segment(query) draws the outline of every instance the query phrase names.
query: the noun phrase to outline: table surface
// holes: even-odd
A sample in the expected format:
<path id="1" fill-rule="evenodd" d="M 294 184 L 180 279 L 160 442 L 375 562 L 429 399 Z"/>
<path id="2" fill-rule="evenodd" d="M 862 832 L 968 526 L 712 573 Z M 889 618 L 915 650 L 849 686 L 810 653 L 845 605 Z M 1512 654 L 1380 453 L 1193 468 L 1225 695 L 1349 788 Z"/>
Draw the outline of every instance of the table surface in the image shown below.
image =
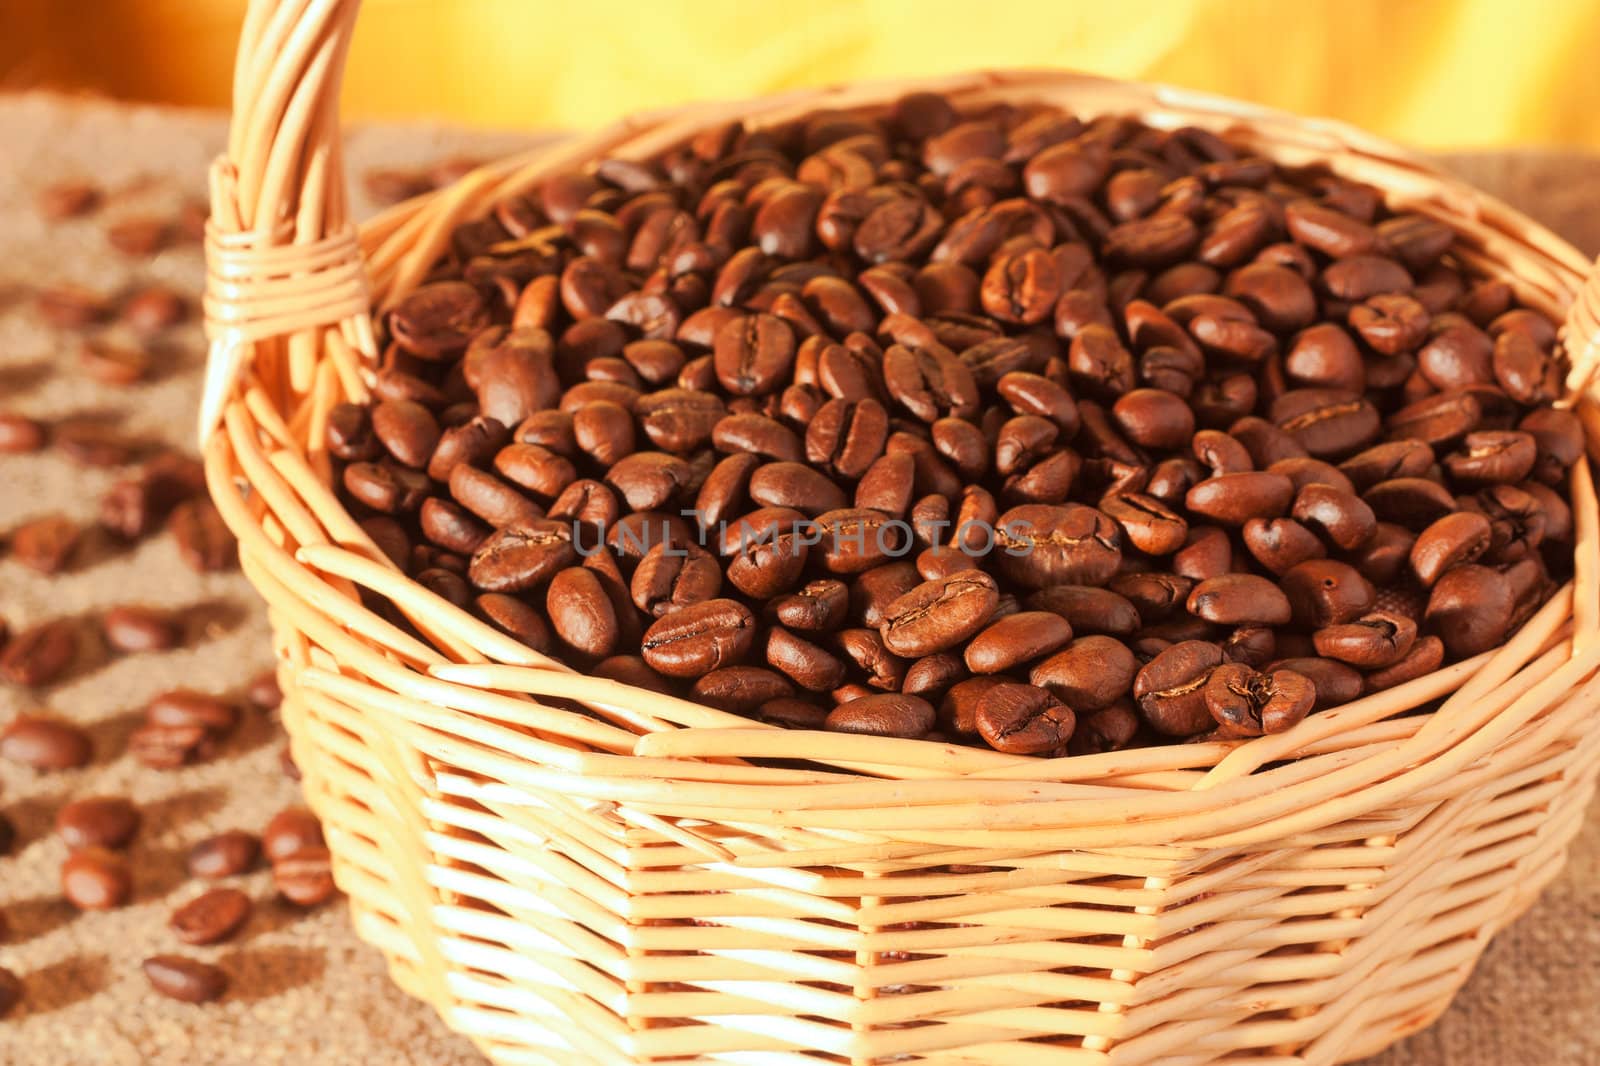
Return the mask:
<path id="1" fill-rule="evenodd" d="M 94 738 L 99 759 L 83 770 L 43 775 L 0 762 L 0 808 L 20 830 L 18 850 L 0 861 L 0 904 L 12 931 L 0 944 L 0 963 L 23 977 L 26 1000 L 0 1027 L 0 1066 L 221 1066 L 239 1063 L 301 1063 L 323 1066 L 470 1066 L 484 1061 L 470 1045 L 389 982 L 377 952 L 356 941 L 341 905 L 303 913 L 274 899 L 269 875 L 259 870 L 240 881 L 258 903 L 253 918 L 234 943 L 184 950 L 165 928 L 170 910 L 199 890 L 181 875 L 181 854 L 190 844 L 226 827 L 259 831 L 274 812 L 297 800 L 295 785 L 280 773 L 281 731 L 269 715 L 249 719 L 213 761 L 172 772 L 151 771 L 119 753 L 144 701 L 177 685 L 235 695 L 270 659 L 264 611 L 237 572 L 200 577 L 181 565 L 168 535 L 121 548 L 93 532 L 66 574 L 48 580 L 0 557 L 0 609 L 14 627 L 49 617 L 75 616 L 91 634 L 94 612 L 122 601 L 184 609 L 189 639 L 179 651 L 112 659 L 91 638 L 66 679 L 39 693 L 0 686 L 0 722 L 38 706 L 83 724 Z M 0 407 L 48 419 L 71 413 L 106 417 L 134 436 L 189 449 L 204 343 L 193 321 L 176 332 L 150 382 L 118 391 L 78 374 L 72 343 L 37 320 L 30 297 L 40 283 L 72 282 L 108 293 L 156 280 L 195 294 L 203 274 L 198 246 L 183 244 L 137 265 L 107 249 L 106 221 L 165 210 L 203 194 L 206 166 L 223 143 L 225 122 L 218 114 L 128 107 L 30 94 L 0 97 Z M 1591 819 L 1575 845 L 1571 863 L 1531 912 L 1497 938 L 1451 1011 L 1435 1026 L 1369 1062 L 1369 1066 L 1495 1066 L 1600 1063 L 1600 820 Z M 56 879 L 65 846 L 50 832 L 55 809 L 66 797 L 121 793 L 141 803 L 145 821 L 133 851 L 135 900 L 117 911 L 78 916 L 60 899 Z M 1600 159 L 1553 152 L 1447 157 L 1446 165 L 1527 210 L 1589 253 L 1600 248 Z M 86 470 L 49 453 L 33 457 L 0 456 L 0 534 L 32 517 L 59 511 L 89 524 L 114 471 Z M 530 137 L 425 126 L 384 126 L 353 130 L 347 154 L 354 174 L 375 166 L 414 165 L 464 154 L 486 159 L 529 143 Z M 154 996 L 138 968 L 146 955 L 181 949 L 219 963 L 232 977 L 232 991 L 218 1004 L 197 1008 Z M 95 218 L 46 228 L 33 207 L 41 186 L 71 175 L 96 179 L 110 192 Z"/>

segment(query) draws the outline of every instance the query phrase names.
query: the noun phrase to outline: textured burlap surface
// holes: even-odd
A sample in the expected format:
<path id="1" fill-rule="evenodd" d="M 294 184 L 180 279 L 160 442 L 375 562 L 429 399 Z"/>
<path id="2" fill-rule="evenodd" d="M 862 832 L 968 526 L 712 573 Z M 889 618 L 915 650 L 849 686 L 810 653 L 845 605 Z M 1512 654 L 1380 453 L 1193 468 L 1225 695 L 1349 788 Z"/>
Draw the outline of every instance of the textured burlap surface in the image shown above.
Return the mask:
<path id="1" fill-rule="evenodd" d="M 124 548 L 93 532 L 65 574 L 48 580 L 0 556 L 0 614 L 15 627 L 53 616 L 82 619 L 85 644 L 70 675 L 49 689 L 31 692 L 0 685 L 0 723 L 20 711 L 44 708 L 89 728 L 98 758 L 85 770 L 43 775 L 0 762 L 0 808 L 21 831 L 18 849 L 0 862 L 0 904 L 11 930 L 0 943 L 0 964 L 22 975 L 27 999 L 0 1027 L 0 1066 L 213 1066 L 261 1062 L 333 1066 L 468 1066 L 482 1061 L 471 1046 L 389 982 L 377 953 L 356 941 L 340 905 L 304 913 L 274 899 L 269 875 L 259 870 L 240 882 L 258 902 L 254 917 L 234 943 L 185 950 L 165 927 L 170 910 L 199 890 L 182 875 L 181 853 L 192 843 L 225 827 L 259 831 L 274 812 L 297 799 L 295 785 L 279 772 L 280 730 L 268 716 L 249 717 L 214 761 L 172 772 L 149 771 L 120 752 L 145 700 L 179 684 L 233 695 L 270 660 L 264 613 L 238 573 L 200 577 L 183 566 L 166 534 Z M 224 120 L 218 115 L 126 108 L 33 95 L 0 97 L 0 407 L 48 419 L 85 413 L 112 419 L 134 437 L 192 448 L 192 425 L 203 355 L 201 333 L 192 320 L 163 348 L 153 380 L 128 390 L 96 385 L 78 370 L 75 341 L 43 324 L 33 310 L 32 293 L 39 284 L 69 281 L 112 294 L 138 281 L 160 281 L 197 294 L 203 271 L 198 245 L 180 244 L 147 262 L 133 262 L 109 249 L 102 228 L 110 220 L 170 210 L 205 191 L 205 168 L 224 140 Z M 1530 913 L 1498 937 L 1448 1016 L 1372 1063 L 1390 1066 L 1504 1066 L 1600 1063 L 1600 824 L 1591 819 L 1565 871 Z M 125 794 L 144 805 L 144 825 L 134 846 L 135 899 L 118 911 L 79 916 L 58 897 L 57 872 L 65 847 L 50 831 L 55 809 L 67 796 Z M 1600 247 L 1600 159 L 1529 153 L 1449 159 L 1455 169 L 1534 214 L 1592 254 Z M 33 516 L 59 512 L 92 524 L 99 496 L 116 474 L 45 455 L 0 458 L 0 534 Z M 376 165 L 419 164 L 459 154 L 492 157 L 530 139 L 414 126 L 358 129 L 348 141 L 352 174 Z M 127 601 L 184 609 L 189 638 L 180 650 L 136 657 L 110 657 L 94 636 L 95 612 Z M 145 955 L 177 949 L 220 962 L 233 979 L 225 1000 L 200 1009 L 154 996 L 138 968 Z M 47 227 L 34 210 L 35 193 L 50 181 L 80 175 L 109 189 L 108 203 L 88 219 Z"/>

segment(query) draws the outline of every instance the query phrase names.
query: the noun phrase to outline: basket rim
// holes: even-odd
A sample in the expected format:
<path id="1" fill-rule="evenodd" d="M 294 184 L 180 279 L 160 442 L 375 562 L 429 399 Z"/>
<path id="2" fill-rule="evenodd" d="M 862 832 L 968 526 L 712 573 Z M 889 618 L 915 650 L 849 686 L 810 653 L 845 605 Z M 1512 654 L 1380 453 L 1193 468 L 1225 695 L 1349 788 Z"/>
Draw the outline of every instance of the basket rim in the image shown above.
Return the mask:
<path id="1" fill-rule="evenodd" d="M 1425 789 L 1524 735 L 1594 688 L 1600 556 L 1593 480 L 1584 459 L 1574 468 L 1572 498 L 1576 526 L 1576 576 L 1502 648 L 1326 712 L 1276 736 L 1052 759 L 1002 755 L 932 742 L 789 730 L 584 675 L 515 644 L 382 563 L 347 514 L 329 537 L 314 528 L 292 555 L 265 533 L 258 513 L 288 492 L 325 507 L 332 493 L 268 478 L 282 452 L 300 450 L 315 418 L 284 421 L 259 374 L 225 385 L 224 426 L 205 442 L 209 483 L 225 518 L 256 560 L 251 580 L 307 589 L 310 582 L 369 589 L 395 598 L 436 646 L 420 651 L 374 625 L 361 635 L 400 660 L 362 662 L 396 698 L 433 704 L 445 715 L 514 722 L 528 713 L 516 693 L 555 698 L 583 695 L 604 721 L 637 734 L 630 745 L 611 735 L 541 744 L 538 759 L 571 795 L 599 803 L 626 797 L 670 818 L 796 821 L 848 828 L 863 809 L 880 811 L 874 822 L 910 839 L 934 826 L 1019 839 L 1046 826 L 1098 824 L 1108 845 L 1170 839 L 1177 826 L 1211 830 L 1181 835 L 1196 845 L 1283 837 L 1376 810 L 1387 800 Z M 700 104 L 627 118 L 599 132 L 485 165 L 449 187 L 394 207 L 361 226 L 361 251 L 372 274 L 374 307 L 391 304 L 435 257 L 424 252 L 456 221 L 555 172 L 617 150 L 648 155 L 732 114 L 761 122 L 874 100 L 880 106 L 916 88 L 951 93 L 964 103 L 990 98 L 1029 99 L 1054 91 L 1069 108 L 1079 92 L 1100 103 L 1143 101 L 1148 109 L 1112 106 L 1154 124 L 1229 123 L 1282 146 L 1287 154 L 1390 176 L 1404 206 L 1433 213 L 1457 229 L 1468 265 L 1503 272 L 1557 313 L 1578 300 L 1587 261 L 1570 244 L 1500 201 L 1449 177 L 1403 149 L 1338 121 L 1314 119 L 1183 89 L 1052 71 L 1016 71 L 852 84 L 743 101 Z M 716 769 L 728 760 L 781 756 L 779 749 L 837 770 L 758 782 Z M 326 345 L 360 368 L 375 356 L 364 314 L 357 329 L 327 333 Z M 357 701 L 340 671 L 312 667 L 302 677 L 307 688 Z M 436 721 L 424 729 L 437 750 L 510 741 L 471 739 Z M 1575 361 L 1569 385 L 1583 387 L 1595 368 L 1587 350 Z M 1333 801 L 1322 811 L 1292 813 L 1311 790 Z M 1440 710 L 1402 720 L 1391 717 L 1442 695 Z M 222 332 L 212 347 L 214 368 L 239 341 Z M 342 366 L 323 389 L 356 392 Z M 249 504 L 238 491 L 236 477 L 256 487 Z M 840 753 L 816 751 L 815 737 Z M 1528 267 L 1532 281 L 1502 258 Z"/>

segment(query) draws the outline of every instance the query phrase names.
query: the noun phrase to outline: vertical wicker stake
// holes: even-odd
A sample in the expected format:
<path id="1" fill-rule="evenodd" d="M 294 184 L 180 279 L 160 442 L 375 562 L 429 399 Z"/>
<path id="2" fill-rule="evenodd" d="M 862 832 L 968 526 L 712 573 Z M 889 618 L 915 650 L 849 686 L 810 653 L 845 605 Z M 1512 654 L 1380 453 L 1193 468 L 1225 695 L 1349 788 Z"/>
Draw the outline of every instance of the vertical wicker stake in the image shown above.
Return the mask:
<path id="1" fill-rule="evenodd" d="M 397 207 L 357 233 L 348 223 L 334 102 L 357 5 L 353 0 L 253 0 L 241 40 L 232 138 L 213 172 L 207 313 L 213 344 L 201 424 L 210 492 L 239 541 L 243 570 L 270 605 L 293 749 L 363 937 L 383 950 L 397 979 L 502 1064 L 615 1065 L 719 1061 L 773 1064 L 1197 1064 L 1272 1055 L 1272 1062 L 1325 1064 L 1365 1057 L 1442 1012 L 1487 941 L 1556 874 L 1600 772 L 1600 519 L 1587 463 L 1574 469 L 1575 578 L 1503 648 L 1325 713 L 1275 736 L 1042 761 L 917 741 L 774 730 L 729 714 L 576 673 L 506 637 L 407 579 L 380 554 L 331 492 L 322 430 L 335 403 L 365 399 L 376 352 L 370 315 L 419 284 L 458 223 L 559 173 L 608 155 L 645 159 L 730 116 L 761 128 L 826 108 L 882 109 L 914 88 L 945 92 L 961 107 L 1004 101 L 1057 103 L 1081 114 L 1130 113 L 1158 126 L 1203 125 L 1288 164 L 1323 159 L 1343 175 L 1384 188 L 1393 205 L 1448 221 L 1462 262 L 1514 282 L 1522 299 L 1567 320 L 1571 401 L 1591 387 L 1600 359 L 1600 286 L 1581 255 L 1524 217 L 1362 132 L 1190 93 L 1054 72 L 996 73 L 838 88 L 653 115 L 479 170 L 448 189 Z M 365 609 L 360 589 L 389 598 L 413 623 L 420 638 Z M 1594 402 L 1583 400 L 1580 415 L 1600 432 Z"/>

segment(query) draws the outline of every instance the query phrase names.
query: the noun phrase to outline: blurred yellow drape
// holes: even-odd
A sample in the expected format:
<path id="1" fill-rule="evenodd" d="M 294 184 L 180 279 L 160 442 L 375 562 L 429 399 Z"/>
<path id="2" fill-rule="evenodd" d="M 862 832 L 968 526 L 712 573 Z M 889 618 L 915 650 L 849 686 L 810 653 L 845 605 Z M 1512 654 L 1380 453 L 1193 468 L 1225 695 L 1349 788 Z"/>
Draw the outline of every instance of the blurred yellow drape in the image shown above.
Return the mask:
<path id="1" fill-rule="evenodd" d="M 933 73 L 987 66 L 1052 65 L 1179 84 L 1345 120 L 1422 147 L 1553 144 L 1600 148 L 1599 0 L 979 0 L 410 0 L 367 0 L 350 58 L 344 105 L 350 117 L 436 117 L 490 126 L 549 127 L 593 126 L 635 109 L 862 77 Z M 0 0 L 0 84 L 86 87 L 130 98 L 225 106 L 242 0 Z"/>

